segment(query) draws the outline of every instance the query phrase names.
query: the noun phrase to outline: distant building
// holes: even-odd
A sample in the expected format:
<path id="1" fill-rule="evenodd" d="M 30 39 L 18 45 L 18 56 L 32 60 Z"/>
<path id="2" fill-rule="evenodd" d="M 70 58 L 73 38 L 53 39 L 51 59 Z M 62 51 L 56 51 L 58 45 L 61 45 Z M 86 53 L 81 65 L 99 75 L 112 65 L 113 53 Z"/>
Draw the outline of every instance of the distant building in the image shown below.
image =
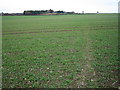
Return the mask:
<path id="1" fill-rule="evenodd" d="M 54 13 L 54 10 L 50 9 L 49 11 L 48 9 L 48 13 Z"/>
<path id="2" fill-rule="evenodd" d="M 16 16 L 20 16 L 24 14 L 22 13 L 12 13 L 12 15 Z"/>
<path id="3" fill-rule="evenodd" d="M 82 11 L 82 14 L 84 14 L 84 11 Z"/>
<path id="4" fill-rule="evenodd" d="M 24 14 L 22 13 L 3 13 L 2 11 L 1 15 L 4 16 L 22 16 Z"/>
<path id="5" fill-rule="evenodd" d="M 98 10 L 97 13 L 98 14 L 99 14 Z"/>

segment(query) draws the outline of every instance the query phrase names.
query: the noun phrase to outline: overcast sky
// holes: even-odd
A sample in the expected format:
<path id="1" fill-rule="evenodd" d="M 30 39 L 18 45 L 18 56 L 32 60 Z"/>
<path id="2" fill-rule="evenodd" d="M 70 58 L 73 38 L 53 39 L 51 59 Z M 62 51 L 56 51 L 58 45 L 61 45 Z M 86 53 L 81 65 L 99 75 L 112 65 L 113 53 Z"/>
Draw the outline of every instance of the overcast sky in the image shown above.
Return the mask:
<path id="1" fill-rule="evenodd" d="M 90 12 L 88 13 L 93 13 L 99 11 L 101 13 L 117 13 L 118 11 L 118 1 L 120 0 L 0 0 L 0 12 L 9 13 L 17 13 L 15 12 L 21 13 L 25 10 L 45 10 L 52 9 L 56 11 L 57 10 L 72 11 L 78 12 L 81 13 L 83 11 L 87 13 Z"/>

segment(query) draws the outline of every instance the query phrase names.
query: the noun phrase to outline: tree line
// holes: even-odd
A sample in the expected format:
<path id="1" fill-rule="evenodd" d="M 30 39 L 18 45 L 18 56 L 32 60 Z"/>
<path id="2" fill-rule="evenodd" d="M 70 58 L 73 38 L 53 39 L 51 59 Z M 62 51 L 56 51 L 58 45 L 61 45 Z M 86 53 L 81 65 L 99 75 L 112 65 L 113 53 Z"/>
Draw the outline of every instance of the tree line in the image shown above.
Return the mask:
<path id="1" fill-rule="evenodd" d="M 60 14 L 64 14 L 67 13 L 65 14 L 69 13 L 73 14 L 75 12 L 67 12 L 60 10 L 62 11 L 58 10 L 60 11 L 55 11 L 51 9 L 49 10 L 38 10 L 32 11 L 34 10 L 28 10 L 23 12 L 24 15 L 37 15 L 44 14 L 53 13 Z"/>

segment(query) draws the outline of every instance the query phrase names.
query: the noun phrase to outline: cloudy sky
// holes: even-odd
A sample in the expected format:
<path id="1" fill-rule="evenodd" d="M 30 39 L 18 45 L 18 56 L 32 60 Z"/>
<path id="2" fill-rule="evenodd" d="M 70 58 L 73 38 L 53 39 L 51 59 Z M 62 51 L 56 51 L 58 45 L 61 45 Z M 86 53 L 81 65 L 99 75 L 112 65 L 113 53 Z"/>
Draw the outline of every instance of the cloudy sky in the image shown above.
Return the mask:
<path id="1" fill-rule="evenodd" d="M 93 13 L 99 11 L 101 13 L 117 13 L 118 11 L 118 1 L 120 1 L 120 0 L 0 0 L 0 12 L 9 13 L 17 13 L 15 12 L 21 13 L 25 10 L 46 10 L 50 9 L 57 10 L 72 11 L 78 12 L 81 13 L 83 11 L 87 13 L 90 12 L 88 13 Z"/>

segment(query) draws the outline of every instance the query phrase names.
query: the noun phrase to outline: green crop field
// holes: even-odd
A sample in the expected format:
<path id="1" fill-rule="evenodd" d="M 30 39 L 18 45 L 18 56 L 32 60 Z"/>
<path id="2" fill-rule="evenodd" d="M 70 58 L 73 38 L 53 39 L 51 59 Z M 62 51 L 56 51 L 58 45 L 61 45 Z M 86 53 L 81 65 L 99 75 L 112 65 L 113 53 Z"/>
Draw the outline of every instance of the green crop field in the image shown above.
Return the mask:
<path id="1" fill-rule="evenodd" d="M 33 88 L 31 87 L 40 88 L 100 88 L 104 87 L 111 88 L 111 87 L 115 88 L 119 86 L 118 81 L 118 23 L 118 18 L 117 14 L 93 14 L 89 15 L 62 15 L 40 16 L 3 16 L 2 47 L 2 67 L 3 65 L 2 83 L 3 89 L 8 87 L 13 88 Z"/>

